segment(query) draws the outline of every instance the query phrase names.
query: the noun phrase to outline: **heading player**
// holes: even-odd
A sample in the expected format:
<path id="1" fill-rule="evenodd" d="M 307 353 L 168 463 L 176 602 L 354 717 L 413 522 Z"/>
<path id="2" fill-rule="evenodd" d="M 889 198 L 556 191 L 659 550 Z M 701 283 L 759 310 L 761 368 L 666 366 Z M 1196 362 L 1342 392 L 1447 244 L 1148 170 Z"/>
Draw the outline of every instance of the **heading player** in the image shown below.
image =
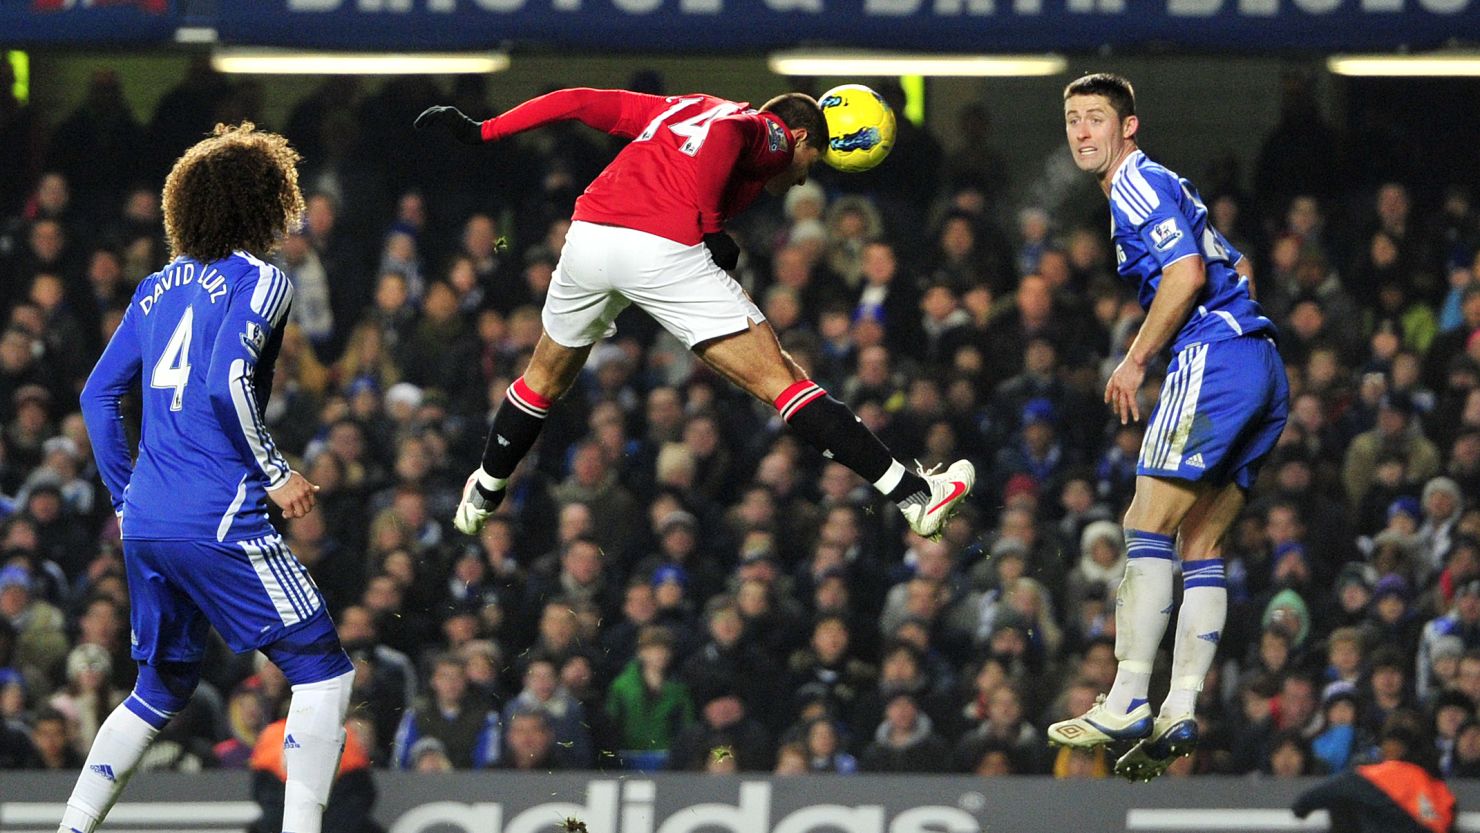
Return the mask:
<path id="1" fill-rule="evenodd" d="M 261 649 L 293 685 L 283 756 L 287 772 L 283 831 L 317 833 L 343 743 L 343 725 L 354 674 L 317 588 L 268 521 L 268 499 L 292 519 L 313 510 L 316 487 L 290 468 L 267 431 L 262 418 L 294 288 L 282 272 L 261 260 L 300 218 L 304 207 L 295 171 L 299 156 L 282 137 L 246 125 L 216 127 L 214 134 L 186 151 L 168 175 L 163 194 L 164 221 L 174 260 L 142 281 L 81 394 L 81 405 L 100 471 L 120 520 L 131 607 L 132 653 L 140 668 L 135 690 L 102 724 L 65 810 L 60 833 L 92 833 L 110 810 L 148 745 L 196 689 L 210 625 L 238 652 Z M 142 424 L 137 461 L 132 463 L 119 400 L 141 389 Z"/>
<path id="2" fill-rule="evenodd" d="M 608 134 L 632 140 L 580 196 L 542 313 L 543 333 L 523 377 L 515 380 L 495 415 L 481 465 L 468 479 L 453 524 L 464 533 L 475 534 L 503 498 L 509 476 L 536 440 L 551 405 L 572 385 L 595 342 L 614 333 L 617 314 L 635 302 L 715 370 L 754 397 L 775 406 L 783 419 L 816 449 L 852 469 L 898 505 L 915 533 L 934 538 L 974 485 L 975 469 L 969 461 L 956 461 L 943 473 L 908 471 L 844 404 L 833 398 L 784 353 L 763 314 L 727 271 L 735 266 L 740 249 L 724 230 L 724 223 L 748 207 L 764 190 L 776 196 L 803 182 L 827 146 L 827 126 L 817 102 L 802 93 L 782 94 L 755 111 L 745 104 L 701 94 L 662 97 L 625 91 L 582 89 L 556 90 L 480 124 L 451 107 L 431 107 L 415 121 L 419 129 L 440 128 L 467 144 L 491 142 L 556 121 L 574 119 Z"/>
<path id="3" fill-rule="evenodd" d="M 1134 91 L 1128 80 L 1112 74 L 1091 74 L 1070 83 L 1063 93 L 1068 145 L 1078 168 L 1094 175 L 1108 197 L 1119 275 L 1135 287 L 1147 315 L 1127 354 L 1109 379 L 1104 396 L 1122 422 L 1141 419 L 1137 396 L 1149 364 L 1169 345 L 1173 356 L 1138 459 L 1136 492 L 1124 520 L 1128 561 L 1117 595 L 1117 673 L 1111 691 L 1084 715 L 1051 725 L 1049 740 L 1078 748 L 1124 740 L 1139 741 L 1117 764 L 1116 771 L 1128 778 L 1150 780 L 1197 744 L 1194 704 L 1216 652 L 1226 618 L 1227 596 L 1221 555 L 1225 534 L 1245 503 L 1245 494 L 1286 423 L 1289 393 L 1283 365 L 1274 342 L 1275 329 L 1255 302 L 1251 265 L 1210 224 L 1206 208 L 1189 182 L 1149 159 L 1138 147 Z M 1175 640 L 1169 693 L 1154 721 L 1146 698 L 1152 666 L 1172 610 L 1174 562 L 1180 554 L 1184 592 Z"/>

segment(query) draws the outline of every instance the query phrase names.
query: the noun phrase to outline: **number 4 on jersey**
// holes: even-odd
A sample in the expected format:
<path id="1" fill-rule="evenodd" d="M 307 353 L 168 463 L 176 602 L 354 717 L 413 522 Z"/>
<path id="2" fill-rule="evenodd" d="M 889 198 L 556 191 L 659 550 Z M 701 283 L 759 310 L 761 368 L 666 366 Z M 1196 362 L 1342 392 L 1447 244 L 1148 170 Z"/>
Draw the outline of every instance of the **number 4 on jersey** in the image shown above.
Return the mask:
<path id="1" fill-rule="evenodd" d="M 181 411 L 183 403 L 183 394 L 188 380 L 190 368 L 189 353 L 192 338 L 193 308 L 187 306 L 178 324 L 153 368 L 150 381 L 151 387 L 159 389 L 174 389 L 170 407 L 171 411 Z"/>

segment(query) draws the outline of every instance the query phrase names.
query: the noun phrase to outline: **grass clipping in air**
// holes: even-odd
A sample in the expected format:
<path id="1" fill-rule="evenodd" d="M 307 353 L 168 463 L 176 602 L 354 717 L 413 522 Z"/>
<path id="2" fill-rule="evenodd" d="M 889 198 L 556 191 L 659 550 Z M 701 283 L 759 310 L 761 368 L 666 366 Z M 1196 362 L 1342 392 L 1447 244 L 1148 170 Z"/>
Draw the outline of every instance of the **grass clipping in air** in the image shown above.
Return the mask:
<path id="1" fill-rule="evenodd" d="M 588 833 L 586 824 L 582 821 L 574 817 L 567 817 L 562 824 L 562 830 L 566 833 Z"/>

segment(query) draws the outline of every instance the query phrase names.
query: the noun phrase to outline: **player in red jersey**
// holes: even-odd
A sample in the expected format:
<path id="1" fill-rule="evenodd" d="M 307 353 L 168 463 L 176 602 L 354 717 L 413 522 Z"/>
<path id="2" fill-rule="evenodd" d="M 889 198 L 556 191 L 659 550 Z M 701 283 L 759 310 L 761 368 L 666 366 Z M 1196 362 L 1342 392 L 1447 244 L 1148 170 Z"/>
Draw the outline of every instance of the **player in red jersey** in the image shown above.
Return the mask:
<path id="1" fill-rule="evenodd" d="M 533 99 L 480 124 L 451 107 L 430 107 L 415 120 L 417 129 L 442 129 L 468 145 L 491 142 L 556 121 L 574 119 L 608 134 L 632 140 L 579 197 L 542 314 L 544 331 L 524 375 L 513 382 L 495 415 L 481 466 L 468 478 L 453 524 L 462 532 L 475 535 L 502 499 L 510 475 L 536 439 L 551 405 L 573 384 L 595 341 L 613 334 L 616 315 L 635 302 L 715 370 L 752 395 L 775 406 L 784 420 L 815 448 L 858 473 L 898 505 L 915 533 L 935 538 L 974 485 L 975 471 L 970 461 L 956 461 L 943 473 L 908 471 L 844 404 L 830 396 L 782 351 L 774 332 L 750 297 L 729 274 L 740 249 L 724 231 L 724 222 L 744 210 L 764 191 L 777 195 L 804 181 L 827 147 L 827 125 L 816 101 L 801 93 L 782 94 L 755 111 L 744 104 L 702 94 L 663 97 L 624 91 L 579 88 L 558 91 Z"/>

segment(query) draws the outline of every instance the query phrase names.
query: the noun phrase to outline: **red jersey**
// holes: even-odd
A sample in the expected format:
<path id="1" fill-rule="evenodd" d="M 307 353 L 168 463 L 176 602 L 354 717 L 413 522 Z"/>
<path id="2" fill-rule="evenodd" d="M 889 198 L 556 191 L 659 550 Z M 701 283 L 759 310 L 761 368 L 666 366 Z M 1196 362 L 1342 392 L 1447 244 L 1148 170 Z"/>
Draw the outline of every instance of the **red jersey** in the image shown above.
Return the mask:
<path id="1" fill-rule="evenodd" d="M 578 198 L 572 219 L 639 230 L 691 246 L 700 243 L 704 234 L 722 230 L 724 222 L 744 210 L 759 196 L 767 180 L 787 169 L 793 158 L 791 133 L 775 114 L 754 111 L 741 103 L 701 94 L 662 97 L 625 91 L 578 88 L 553 92 L 524 103 L 482 124 L 483 140 L 493 141 L 559 120 L 574 119 L 608 134 L 633 139 Z"/>

